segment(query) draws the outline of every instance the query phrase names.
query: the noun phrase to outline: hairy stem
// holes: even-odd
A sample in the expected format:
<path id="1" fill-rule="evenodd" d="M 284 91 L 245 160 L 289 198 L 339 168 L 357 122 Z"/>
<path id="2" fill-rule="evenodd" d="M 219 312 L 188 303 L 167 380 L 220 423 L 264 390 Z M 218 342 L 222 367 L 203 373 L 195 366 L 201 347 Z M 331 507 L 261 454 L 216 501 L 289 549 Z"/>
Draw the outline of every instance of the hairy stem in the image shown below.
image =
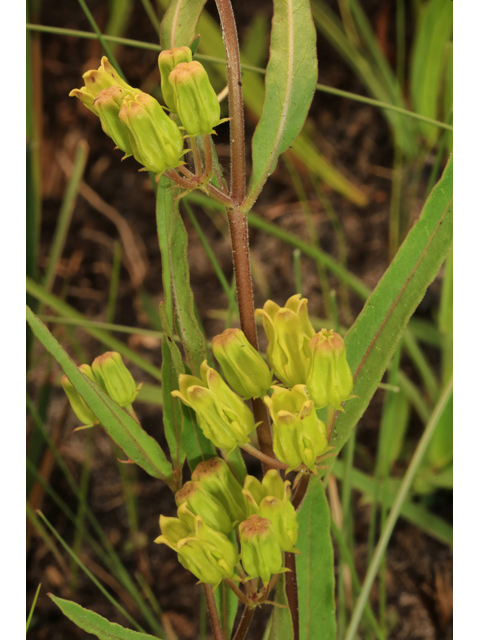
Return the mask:
<path id="1" fill-rule="evenodd" d="M 255 607 L 249 607 L 245 606 L 239 625 L 235 634 L 232 640 L 244 640 L 252 619 L 255 611 Z"/>
<path id="2" fill-rule="evenodd" d="M 311 475 L 309 474 L 302 474 L 299 479 L 295 492 L 292 498 L 292 504 L 297 511 L 300 507 L 306 494 L 308 487 Z"/>
<path id="3" fill-rule="evenodd" d="M 204 588 L 209 616 L 214 638 L 214 640 L 225 640 L 223 634 L 213 592 L 212 586 L 207 584 L 203 584 Z"/>
<path id="4" fill-rule="evenodd" d="M 230 122 L 231 175 L 231 195 L 234 202 L 238 205 L 244 201 L 246 189 L 245 148 L 244 116 L 243 105 L 242 82 L 239 47 L 235 20 L 230 0 L 216 0 L 221 23 L 226 54 L 229 108 Z"/>
<path id="5" fill-rule="evenodd" d="M 195 173 L 199 179 L 203 174 L 202 163 L 198 145 L 197 141 L 195 137 L 191 137 L 189 138 L 192 156 L 194 161 Z"/>
<path id="6" fill-rule="evenodd" d="M 233 581 L 227 578 L 224 579 L 226 583 L 239 599 L 244 604 L 247 606 L 251 606 L 252 603 L 249 599 L 239 588 Z"/>

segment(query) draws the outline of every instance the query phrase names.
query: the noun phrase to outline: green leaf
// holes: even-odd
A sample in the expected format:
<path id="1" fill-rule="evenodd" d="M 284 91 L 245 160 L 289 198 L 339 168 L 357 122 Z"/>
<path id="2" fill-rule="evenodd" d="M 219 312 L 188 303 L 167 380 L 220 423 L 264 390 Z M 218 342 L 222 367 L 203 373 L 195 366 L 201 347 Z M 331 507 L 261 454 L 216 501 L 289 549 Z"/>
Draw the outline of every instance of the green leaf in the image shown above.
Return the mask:
<path id="1" fill-rule="evenodd" d="M 160 0 L 160 5 L 164 7 L 168 6 L 162 21 L 160 31 L 160 40 L 162 49 L 170 49 L 176 47 L 186 46 L 190 45 L 196 34 L 196 27 L 202 10 L 206 0 L 169 0 Z"/>
<path id="2" fill-rule="evenodd" d="M 80 372 L 75 364 L 45 326 L 27 306 L 27 320 L 35 335 L 61 366 L 71 382 L 100 422 L 107 433 L 122 449 L 129 458 L 154 477 L 162 479 L 171 486 L 173 482 L 173 470 L 165 455 L 157 442 L 143 430 L 141 426 L 96 385 Z"/>
<path id="3" fill-rule="evenodd" d="M 447 0 L 430 0 L 426 5 L 421 16 L 413 48 L 411 72 L 411 96 L 414 110 L 423 115 L 436 119 L 442 106 L 441 94 L 446 72 L 448 68 L 450 51 L 449 44 L 451 39 L 453 27 L 453 3 Z M 430 143 L 434 143 L 438 134 L 438 129 L 434 126 L 419 121 L 418 126 Z M 447 93 L 451 92 L 447 87 Z"/>
<path id="4" fill-rule="evenodd" d="M 171 396 L 171 390 L 179 390 L 178 380 L 180 375 L 185 373 L 185 369 L 180 351 L 173 340 L 173 336 L 168 328 L 168 322 L 165 307 L 161 302 L 160 307 L 160 320 L 165 332 L 165 336 L 162 346 L 162 352 L 164 352 L 164 363 L 166 367 L 165 352 L 167 356 L 167 361 L 171 369 L 169 380 L 169 391 L 164 384 L 164 420 L 165 430 L 172 457 L 174 459 L 177 443 L 177 437 L 181 436 L 181 441 L 178 446 L 183 455 L 182 464 L 186 454 L 189 467 L 193 471 L 200 462 L 215 456 L 216 452 L 212 443 L 204 435 L 197 423 L 194 411 L 182 403 L 180 399 Z M 162 365 L 162 373 L 166 374 Z M 165 407 L 169 408 L 165 414 Z"/>
<path id="5" fill-rule="evenodd" d="M 431 466 L 437 471 L 445 466 L 452 461 L 453 457 L 453 392 L 452 392 L 440 417 L 434 434 L 429 444 L 426 454 L 426 459 Z"/>
<path id="6" fill-rule="evenodd" d="M 174 304 L 179 332 L 189 367 L 195 375 L 200 375 L 200 365 L 206 358 L 206 345 L 204 336 L 195 314 L 194 299 L 190 284 L 190 274 L 187 254 L 188 236 L 178 208 L 178 200 L 174 199 L 170 181 L 166 178 L 160 176 L 157 195 L 157 224 L 163 271 L 169 275 L 170 283 L 165 281 L 167 276 L 164 277 L 164 287 L 166 294 L 170 287 Z M 167 302 L 167 313 L 171 323 L 171 318 Z"/>
<path id="7" fill-rule="evenodd" d="M 274 606 L 265 636 L 263 640 L 293 640 L 294 636 L 293 624 L 290 610 L 288 607 L 288 603 L 285 590 L 285 574 L 281 574 L 277 582 L 275 590 L 275 602 L 281 606 Z"/>
<path id="8" fill-rule="evenodd" d="M 296 547 L 301 553 L 296 559 L 300 624 L 300 640 L 335 640 L 336 628 L 334 589 L 335 583 L 333 549 L 330 532 L 330 512 L 321 480 L 312 477 L 307 494 L 298 514 L 299 535 Z"/>
<path id="9" fill-rule="evenodd" d="M 338 453 L 342 448 L 367 407 L 395 351 L 409 319 L 423 298 L 428 285 L 432 282 L 448 252 L 452 241 L 453 197 L 453 162 L 451 158 L 440 181 L 432 191 L 424 207 L 420 218 L 406 238 L 390 266 L 367 301 L 361 313 L 345 338 L 348 362 L 356 377 L 352 394 L 359 397 L 347 401 L 344 406 L 345 412 L 337 418 L 331 443 Z"/>
<path id="10" fill-rule="evenodd" d="M 71 620 L 79 627 L 88 633 L 93 634 L 101 640 L 159 640 L 158 638 L 151 635 L 127 629 L 115 623 L 110 622 L 98 614 L 86 609 L 75 603 L 49 594 L 54 603 L 60 608 L 63 614 Z"/>
<path id="11" fill-rule="evenodd" d="M 164 303 L 160 303 L 160 319 L 164 334 L 162 342 L 162 367 L 163 389 L 163 423 L 166 437 L 174 467 L 181 483 L 181 477 L 182 467 L 186 456 L 182 441 L 182 424 L 183 420 L 181 402 L 178 398 L 172 397 L 171 392 L 178 388 L 178 376 L 185 371 L 178 348 L 175 344 L 169 326 L 166 310 Z"/>
<path id="12" fill-rule="evenodd" d="M 262 115 L 255 131 L 252 143 L 253 167 L 248 199 L 250 209 L 257 198 L 268 176 L 273 172 L 280 154 L 289 147 L 301 131 L 314 95 L 317 79 L 316 34 L 308 0 L 274 0 L 274 10 L 269 63 L 267 69 L 265 83 L 265 99 Z"/>

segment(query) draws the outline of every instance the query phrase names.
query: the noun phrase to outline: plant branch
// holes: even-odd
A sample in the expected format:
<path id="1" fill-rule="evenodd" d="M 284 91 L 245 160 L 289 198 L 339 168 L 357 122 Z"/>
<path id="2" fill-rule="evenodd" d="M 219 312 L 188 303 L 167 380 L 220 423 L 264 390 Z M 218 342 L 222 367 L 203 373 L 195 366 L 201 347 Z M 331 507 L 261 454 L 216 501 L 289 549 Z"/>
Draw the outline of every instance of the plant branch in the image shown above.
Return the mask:
<path id="1" fill-rule="evenodd" d="M 226 55 L 230 125 L 231 175 L 231 195 L 234 202 L 238 205 L 244 201 L 246 189 L 245 148 L 244 116 L 243 105 L 242 82 L 239 47 L 235 20 L 230 0 L 216 0 L 217 7 L 222 27 Z"/>
<path id="2" fill-rule="evenodd" d="M 250 600 L 239 588 L 235 583 L 234 581 L 227 578 L 224 579 L 226 583 L 239 599 L 244 604 L 247 606 L 251 606 L 252 604 Z"/>
<path id="3" fill-rule="evenodd" d="M 198 146 L 197 139 L 193 136 L 189 138 L 191 148 L 191 152 L 193 157 L 196 177 L 200 178 L 203 173 L 202 167 L 202 163 Z"/>
<path id="4" fill-rule="evenodd" d="M 262 461 L 268 468 L 273 468 L 285 470 L 289 468 L 287 464 L 281 462 L 265 454 L 257 449 L 251 445 L 247 444 L 241 444 L 240 446 L 243 450 Z"/>
<path id="5" fill-rule="evenodd" d="M 248 630 L 255 611 L 255 607 L 249 607 L 245 606 L 239 625 L 235 634 L 232 640 L 244 640 L 245 637 Z"/>
<path id="6" fill-rule="evenodd" d="M 216 605 L 212 586 L 207 584 L 203 584 L 204 588 L 209 616 L 214 638 L 214 640 L 225 640 L 223 634 Z"/>
<path id="7" fill-rule="evenodd" d="M 304 473 L 300 477 L 295 491 L 292 498 L 292 504 L 297 511 L 300 507 L 306 494 L 308 487 L 311 475 Z"/>

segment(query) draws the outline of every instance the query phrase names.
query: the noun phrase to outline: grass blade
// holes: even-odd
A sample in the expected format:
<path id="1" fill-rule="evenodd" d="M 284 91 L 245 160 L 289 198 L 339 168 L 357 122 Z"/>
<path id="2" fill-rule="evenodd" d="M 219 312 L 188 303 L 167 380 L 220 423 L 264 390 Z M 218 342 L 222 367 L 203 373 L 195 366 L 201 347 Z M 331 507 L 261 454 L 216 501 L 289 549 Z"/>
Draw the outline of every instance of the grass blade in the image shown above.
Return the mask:
<path id="1" fill-rule="evenodd" d="M 41 583 L 39 583 L 34 598 L 28 617 L 26 624 L 26 632 L 28 633 L 29 628 L 32 618 L 36 604 L 41 587 Z"/>

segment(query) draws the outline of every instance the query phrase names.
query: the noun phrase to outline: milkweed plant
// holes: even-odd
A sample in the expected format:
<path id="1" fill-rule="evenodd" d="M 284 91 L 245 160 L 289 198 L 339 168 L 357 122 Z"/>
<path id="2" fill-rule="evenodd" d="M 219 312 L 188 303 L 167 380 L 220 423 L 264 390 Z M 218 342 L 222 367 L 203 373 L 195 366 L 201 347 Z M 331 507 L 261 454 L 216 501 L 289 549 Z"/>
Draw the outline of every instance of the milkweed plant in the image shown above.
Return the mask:
<path id="1" fill-rule="evenodd" d="M 129 85 L 105 56 L 98 67 L 83 74 L 84 86 L 69 93 L 99 118 L 102 129 L 124 155 L 155 176 L 157 187 L 157 220 L 162 257 L 164 298 L 159 311 L 163 332 L 163 422 L 170 456 L 144 431 L 132 406 L 140 389 L 117 352 L 102 353 L 90 364 L 75 366 L 41 322 L 29 311 L 31 328 L 64 368 L 63 387 L 82 428 L 103 428 L 134 463 L 153 476 L 162 479 L 175 494 L 176 517 L 159 514 L 159 532 L 155 542 L 173 549 L 181 565 L 193 574 L 204 589 L 214 640 L 247 638 L 250 623 L 258 607 L 272 607 L 269 638 L 335 638 L 333 553 L 329 527 L 329 512 L 322 481 L 364 411 L 389 362 L 409 318 L 436 273 L 449 246 L 434 227 L 436 212 L 426 208 L 419 223 L 431 230 L 431 250 L 421 270 L 415 256 L 396 256 L 405 273 L 378 286 L 345 339 L 332 329 L 315 331 L 309 318 L 308 301 L 299 294 L 282 301 L 268 300 L 260 310 L 254 307 L 248 244 L 248 214 L 280 157 L 300 133 L 314 95 L 317 77 L 316 38 L 308 0 L 275 0 L 263 111 L 252 140 L 252 171 L 247 189 L 242 80 L 236 27 L 230 0 L 216 0 L 223 31 L 227 67 L 229 117 L 222 119 L 220 105 L 205 68 L 194 58 L 198 37 L 193 38 L 202 3 L 192 3 L 191 9 L 173 0 L 160 28 L 162 49 L 158 59 L 163 105 L 150 95 Z M 185 251 L 187 237 L 180 213 L 181 198 L 197 189 L 223 206 L 229 221 L 240 325 L 211 338 L 211 353 L 196 318 Z M 87 631 L 113 633 L 113 624 L 76 604 L 53 597 L 65 614 Z M 231 163 L 229 185 L 218 161 L 214 142 L 216 126 L 229 120 Z M 217 595 L 226 587 L 232 591 L 234 603 L 229 626 L 219 611 Z M 261 320 L 268 343 L 265 356 L 258 351 L 256 317 Z M 259 458 L 264 473 L 261 479 L 247 473 L 245 459 Z M 124 630 L 108 637 L 146 639 L 153 636 Z M 373 298 L 386 301 L 375 318 Z M 408 278 L 414 268 L 418 274 L 415 284 Z M 244 612 L 235 616 L 239 604 Z"/>

